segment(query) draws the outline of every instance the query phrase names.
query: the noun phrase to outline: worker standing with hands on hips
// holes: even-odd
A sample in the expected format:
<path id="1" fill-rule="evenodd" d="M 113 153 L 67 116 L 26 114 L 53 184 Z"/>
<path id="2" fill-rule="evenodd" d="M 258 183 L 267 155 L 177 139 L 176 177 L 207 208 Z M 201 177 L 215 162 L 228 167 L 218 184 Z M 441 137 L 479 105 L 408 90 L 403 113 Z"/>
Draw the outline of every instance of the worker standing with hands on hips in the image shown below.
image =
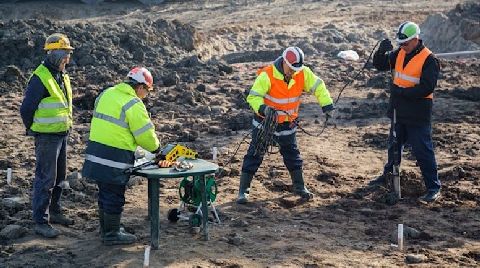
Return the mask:
<path id="1" fill-rule="evenodd" d="M 278 125 L 274 133 L 274 139 L 279 145 L 284 162 L 290 174 L 293 185 L 293 192 L 306 200 L 310 199 L 314 196 L 305 186 L 302 167 L 303 163 L 296 141 L 296 128 L 295 121 L 298 116 L 301 95 L 305 92 L 312 94 L 317 100 L 326 116 L 330 117 L 334 109 L 333 102 L 323 80 L 317 77 L 310 68 L 304 65 L 304 53 L 299 47 L 288 47 L 283 51 L 282 55 L 275 60 L 273 64 L 259 70 L 258 75 L 247 97 L 247 102 L 255 113 L 253 123 L 252 141 L 244 158 L 241 175 L 237 203 L 242 204 L 246 203 L 249 195 L 250 185 L 254 175 L 263 161 L 264 154 L 256 153 L 255 146 L 257 142 L 256 138 L 263 119 L 267 113 L 275 113 Z"/>
<path id="2" fill-rule="evenodd" d="M 392 147 L 392 128 L 390 132 L 388 155 L 388 160 L 384 168 L 383 174 L 376 179 L 370 182 L 370 185 L 386 184 L 386 173 L 392 171 L 394 150 L 398 150 L 400 156 L 405 143 L 410 144 L 422 174 L 427 191 L 421 200 L 427 202 L 433 202 L 439 198 L 441 185 L 438 177 L 437 168 L 432 139 L 432 129 L 431 122 L 433 99 L 433 92 L 437 84 L 440 70 L 439 63 L 434 55 L 423 43 L 419 38 L 420 30 L 419 26 L 412 22 L 408 21 L 401 24 L 396 35 L 396 40 L 400 47 L 394 50 L 390 40 L 386 39 L 381 42 L 379 48 L 374 55 L 373 64 L 377 70 L 384 71 L 393 70 L 393 83 L 390 88 L 390 99 L 388 115 L 392 119 L 394 108 L 396 112 L 396 122 L 395 127 L 398 143 L 396 148 Z"/>
<path id="3" fill-rule="evenodd" d="M 101 237 L 105 245 L 130 244 L 136 242 L 136 236 L 126 232 L 120 226 L 121 215 L 125 201 L 125 190 L 130 174 L 124 171 L 133 166 L 135 158 L 135 149 L 139 146 L 150 152 L 157 153 L 160 145 L 152 122 L 142 100 L 153 90 L 153 77 L 147 69 L 142 67 L 135 67 L 129 72 L 125 81 L 105 90 L 97 97 L 93 114 L 88 145 L 86 150 L 85 161 L 82 172 L 83 176 L 96 182 L 99 188 L 98 207 Z"/>
<path id="4" fill-rule="evenodd" d="M 22 120 L 27 130 L 27 135 L 35 137 L 35 152 L 36 158 L 35 177 L 33 183 L 33 194 L 32 201 L 33 219 L 35 223 L 34 232 L 48 238 L 55 238 L 61 233 L 49 223 L 71 225 L 75 222 L 64 215 L 60 200 L 62 192 L 61 183 L 66 180 L 67 157 L 67 139 L 73 123 L 72 90 L 69 77 L 66 71 L 66 67 L 70 62 L 71 55 L 74 49 L 66 35 L 60 33 L 56 33 L 47 37 L 43 48 L 47 54 L 44 60 L 34 71 L 28 83 L 20 110 Z"/>

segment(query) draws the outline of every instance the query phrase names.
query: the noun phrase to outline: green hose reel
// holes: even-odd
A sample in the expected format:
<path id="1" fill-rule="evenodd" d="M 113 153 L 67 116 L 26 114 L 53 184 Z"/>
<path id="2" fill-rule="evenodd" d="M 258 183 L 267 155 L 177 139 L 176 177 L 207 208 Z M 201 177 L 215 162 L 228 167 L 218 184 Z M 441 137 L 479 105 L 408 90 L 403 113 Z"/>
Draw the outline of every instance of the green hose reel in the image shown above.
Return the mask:
<path id="1" fill-rule="evenodd" d="M 202 200 L 202 190 L 201 186 L 202 180 L 198 177 L 193 177 L 193 179 L 189 179 L 189 177 L 185 177 L 181 182 L 179 186 L 179 195 L 181 200 L 186 204 L 197 206 L 201 204 Z M 207 202 L 211 203 L 215 201 L 218 191 L 217 185 L 214 176 L 209 176 L 205 178 L 205 191 L 207 198 Z"/>

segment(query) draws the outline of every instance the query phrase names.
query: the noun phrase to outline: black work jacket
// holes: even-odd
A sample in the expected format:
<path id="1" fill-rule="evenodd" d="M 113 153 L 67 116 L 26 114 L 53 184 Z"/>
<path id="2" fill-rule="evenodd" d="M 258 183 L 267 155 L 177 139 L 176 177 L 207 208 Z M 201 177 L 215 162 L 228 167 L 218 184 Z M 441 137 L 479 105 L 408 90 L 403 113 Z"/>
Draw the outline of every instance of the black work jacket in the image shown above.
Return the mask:
<path id="1" fill-rule="evenodd" d="M 431 124 L 432 105 L 432 99 L 424 98 L 433 92 L 436 86 L 440 71 L 439 63 L 434 54 L 430 54 L 427 58 L 422 68 L 422 73 L 420 79 L 420 83 L 412 87 L 402 91 L 402 94 L 391 94 L 388 112 L 388 116 L 392 118 L 394 107 L 396 110 L 397 118 L 397 122 L 406 124 L 419 125 L 427 125 Z M 380 71 L 394 71 L 396 60 L 398 55 L 399 49 L 387 52 L 378 51 L 374 54 L 373 63 L 374 67 Z M 410 53 L 405 56 L 404 66 L 425 47 L 420 39 L 419 45 Z M 395 86 L 392 83 L 391 87 Z"/>

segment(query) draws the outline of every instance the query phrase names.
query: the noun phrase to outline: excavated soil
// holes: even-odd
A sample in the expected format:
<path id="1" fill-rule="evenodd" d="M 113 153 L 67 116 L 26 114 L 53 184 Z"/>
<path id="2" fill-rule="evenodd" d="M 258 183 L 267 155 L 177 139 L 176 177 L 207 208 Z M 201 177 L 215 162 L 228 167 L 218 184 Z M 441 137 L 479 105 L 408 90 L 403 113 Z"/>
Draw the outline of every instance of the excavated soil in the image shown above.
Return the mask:
<path id="1" fill-rule="evenodd" d="M 388 75 L 375 71 L 369 63 L 354 83 L 346 88 L 338 102 L 335 118 L 319 138 L 299 132 L 297 137 L 302 154 L 307 187 L 316 195 L 310 202 L 303 202 L 291 194 L 291 180 L 279 154 L 271 154 L 266 157 L 252 184 L 250 203 L 241 206 L 235 203 L 242 160 L 248 146 L 251 114 L 245 99 L 258 69 L 274 60 L 286 46 L 299 46 L 305 51 L 307 64 L 324 80 L 333 98 L 364 64 L 375 44 L 386 36 L 393 40 L 396 28 L 401 22 L 414 18 L 420 25 L 425 43 L 436 53 L 479 48 L 480 7 L 479 3 L 462 1 L 343 1 L 227 0 L 221 1 L 166 1 L 161 5 L 145 6 L 135 1 L 110 1 L 92 6 L 73 1 L 20 1 L 15 4 L 0 3 L 0 193 L 0 267 L 139 267 L 143 265 L 144 251 L 150 240 L 150 225 L 147 219 L 147 185 L 145 179 L 134 176 L 129 183 L 123 220 L 126 230 L 138 236 L 137 243 L 127 246 L 104 247 L 99 238 L 96 207 L 98 188 L 80 176 L 94 100 L 103 89 L 120 81 L 132 66 L 144 65 L 153 72 L 156 91 L 145 101 L 162 143 L 182 143 L 198 151 L 201 158 L 211 159 L 213 146 L 218 148 L 218 163 L 222 169 L 217 178 L 219 193 L 215 204 L 223 223 L 210 225 L 210 241 L 203 241 L 199 235 L 191 232 L 187 222 L 169 223 L 166 211 L 179 205 L 178 180 L 160 182 L 160 249 L 151 252 L 150 267 L 388 267 L 409 265 L 413 261 L 424 267 L 478 267 L 480 259 L 480 63 L 479 58 L 454 61 L 441 60 L 442 72 L 434 98 L 433 137 L 442 187 L 442 198 L 433 204 L 422 204 L 417 200 L 424 192 L 423 179 L 408 146 L 404 152 L 401 172 L 403 199 L 391 206 L 385 187 L 367 187 L 368 182 L 381 172 L 386 156 L 389 122 L 386 118 Z M 75 49 L 74 63 L 68 67 L 74 90 L 74 128 L 69 138 L 68 186 L 62 198 L 66 213 L 76 220 L 70 228 L 58 226 L 62 233 L 57 239 L 47 240 L 33 234 L 31 215 L 31 194 L 35 163 L 33 139 L 26 136 L 19 113 L 24 88 L 32 71 L 43 59 L 42 45 L 46 36 L 57 31 L 67 33 Z M 312 96 L 304 96 L 301 110 L 301 126 L 310 133 L 320 133 L 325 118 Z M 417 235 L 406 235 L 405 251 L 398 251 L 392 236 L 400 222 L 417 230 Z M 354 49 L 361 56 L 358 62 L 345 61 L 336 56 L 340 50 Z M 7 167 L 13 170 L 12 183 L 5 182 Z"/>

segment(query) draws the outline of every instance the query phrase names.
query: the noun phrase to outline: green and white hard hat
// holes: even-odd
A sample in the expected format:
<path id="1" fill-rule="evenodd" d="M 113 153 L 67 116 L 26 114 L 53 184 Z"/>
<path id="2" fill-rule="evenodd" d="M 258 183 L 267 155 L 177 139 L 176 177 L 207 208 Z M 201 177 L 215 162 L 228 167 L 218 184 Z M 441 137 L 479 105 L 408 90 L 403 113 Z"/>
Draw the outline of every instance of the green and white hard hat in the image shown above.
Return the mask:
<path id="1" fill-rule="evenodd" d="M 420 29 L 418 25 L 416 23 L 409 21 L 402 23 L 399 27 L 398 31 L 396 35 L 396 43 L 401 44 L 411 40 L 412 39 L 418 37 L 420 33 Z"/>

